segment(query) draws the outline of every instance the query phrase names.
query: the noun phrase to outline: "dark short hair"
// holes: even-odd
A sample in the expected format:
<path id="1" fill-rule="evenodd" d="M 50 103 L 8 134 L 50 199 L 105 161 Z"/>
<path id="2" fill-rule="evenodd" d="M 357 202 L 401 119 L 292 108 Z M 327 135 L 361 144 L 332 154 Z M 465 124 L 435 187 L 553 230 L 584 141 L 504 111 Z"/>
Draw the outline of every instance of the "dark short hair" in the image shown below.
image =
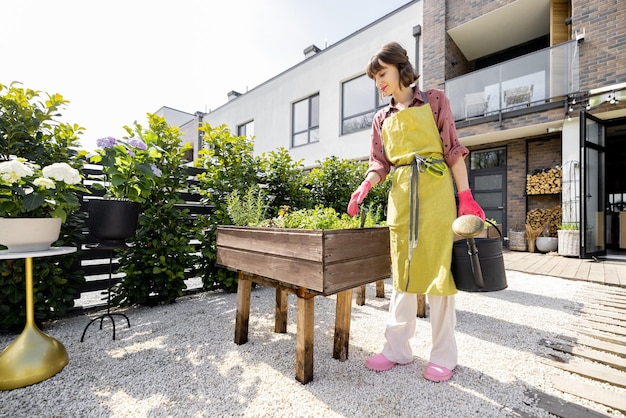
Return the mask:
<path id="1" fill-rule="evenodd" d="M 401 45 L 396 42 L 392 42 L 383 46 L 370 60 L 366 68 L 367 76 L 374 80 L 376 74 L 383 69 L 383 63 L 396 66 L 399 72 L 400 78 L 400 82 L 403 87 L 408 87 L 417 80 L 419 76 L 410 62 L 406 51 Z"/>

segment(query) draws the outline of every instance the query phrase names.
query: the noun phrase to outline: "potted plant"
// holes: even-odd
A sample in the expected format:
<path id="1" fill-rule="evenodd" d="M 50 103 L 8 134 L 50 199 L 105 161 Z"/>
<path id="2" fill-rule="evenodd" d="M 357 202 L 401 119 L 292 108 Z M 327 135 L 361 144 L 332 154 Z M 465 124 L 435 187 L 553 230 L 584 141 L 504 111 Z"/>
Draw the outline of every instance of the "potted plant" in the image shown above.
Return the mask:
<path id="1" fill-rule="evenodd" d="M 552 236 L 551 231 L 549 224 L 545 224 L 541 235 L 536 238 L 536 242 L 535 244 L 538 251 L 545 253 L 556 251 L 558 247 L 558 238 Z"/>
<path id="2" fill-rule="evenodd" d="M 580 237 L 579 224 L 575 222 L 570 222 L 559 225 L 558 233 L 558 254 L 564 256 L 579 256 L 580 252 Z"/>
<path id="3" fill-rule="evenodd" d="M 528 243 L 526 237 L 526 232 L 525 227 L 521 227 L 518 223 L 513 228 L 508 229 L 508 246 L 510 250 L 519 251 L 526 251 Z"/>
<path id="4" fill-rule="evenodd" d="M 38 165 L 23 158 L 12 158 L 8 159 L 4 155 L 4 160 L 0 162 L 0 244 L 7 247 L 12 252 L 47 250 L 59 236 L 61 225 L 66 220 L 69 213 L 79 208 L 80 203 L 76 193 L 88 191 L 82 186 L 82 180 L 79 171 L 65 162 L 53 163 L 42 168 Z"/>
<path id="5" fill-rule="evenodd" d="M 89 161 L 102 166 L 102 174 L 93 185 L 95 190 L 104 190 L 103 199 L 90 199 L 88 206 L 88 218 L 87 222 L 91 235 L 101 241 L 102 244 L 114 247 L 125 247 L 125 241 L 134 234 L 142 204 L 150 196 L 151 190 L 154 185 L 154 178 L 160 176 L 161 172 L 155 163 L 161 155 L 161 151 L 155 147 L 148 147 L 142 139 L 132 138 L 126 141 L 120 140 L 113 137 L 105 137 L 97 140 L 98 149 L 90 156 Z"/>

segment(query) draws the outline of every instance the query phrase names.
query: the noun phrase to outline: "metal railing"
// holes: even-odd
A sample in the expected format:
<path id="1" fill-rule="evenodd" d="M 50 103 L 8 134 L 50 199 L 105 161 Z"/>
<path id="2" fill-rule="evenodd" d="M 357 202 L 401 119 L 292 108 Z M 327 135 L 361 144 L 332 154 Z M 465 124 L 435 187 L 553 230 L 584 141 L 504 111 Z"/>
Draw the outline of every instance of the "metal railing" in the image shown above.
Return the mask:
<path id="1" fill-rule="evenodd" d="M 456 121 L 492 115 L 546 103 L 554 99 L 579 91 L 579 58 L 577 41 L 569 41 L 564 43 L 516 58 L 496 65 L 455 78 L 447 80 L 445 84 L 445 92 L 450 100 L 454 116 Z"/>

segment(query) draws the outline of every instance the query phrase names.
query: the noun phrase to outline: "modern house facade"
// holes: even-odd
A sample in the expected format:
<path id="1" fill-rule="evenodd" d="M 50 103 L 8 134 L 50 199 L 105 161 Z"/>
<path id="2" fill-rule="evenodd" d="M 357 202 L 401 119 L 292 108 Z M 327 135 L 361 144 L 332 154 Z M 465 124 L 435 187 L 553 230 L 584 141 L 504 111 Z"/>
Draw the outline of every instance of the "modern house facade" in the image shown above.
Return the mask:
<path id="1" fill-rule="evenodd" d="M 368 159 L 371 119 L 376 110 L 383 105 L 373 83 L 364 73 L 365 64 L 377 49 L 391 40 L 403 44 L 421 75 L 418 86 L 423 89 L 438 88 L 445 91 L 451 101 L 461 142 L 472 151 L 468 160 L 471 188 L 488 215 L 503 225 L 503 233 L 525 224 L 528 211 L 561 207 L 562 222 L 579 229 L 578 256 L 587 257 L 626 252 L 626 26 L 626 4 L 618 0 L 511 0 L 487 1 L 442 0 L 438 1 L 412 1 L 322 51 L 314 46 L 307 48 L 302 62 L 243 94 L 231 92 L 227 103 L 208 113 L 186 114 L 189 120 L 179 125 L 196 151 L 202 146 L 196 127 L 204 121 L 214 125 L 226 124 L 234 134 L 255 136 L 255 154 L 286 147 L 295 160 L 303 159 L 306 167 L 332 155 L 349 159 Z M 555 168 L 563 174 L 558 188 L 539 193 L 527 191 L 527 177 Z"/>

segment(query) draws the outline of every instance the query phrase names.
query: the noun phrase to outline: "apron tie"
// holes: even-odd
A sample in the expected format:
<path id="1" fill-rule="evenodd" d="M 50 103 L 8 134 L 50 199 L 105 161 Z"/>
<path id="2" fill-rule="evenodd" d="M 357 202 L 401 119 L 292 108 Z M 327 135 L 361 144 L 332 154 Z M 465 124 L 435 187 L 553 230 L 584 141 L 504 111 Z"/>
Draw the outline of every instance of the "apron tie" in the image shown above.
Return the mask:
<path id="1" fill-rule="evenodd" d="M 434 159 L 431 157 L 426 158 L 416 153 L 411 163 L 397 166 L 400 167 L 411 166 L 410 189 L 409 229 L 408 246 L 408 260 L 411 261 L 412 255 L 412 250 L 417 247 L 418 237 L 419 203 L 418 188 L 418 177 L 420 173 L 427 173 L 438 178 L 442 178 L 447 170 L 448 167 L 444 159 Z"/>

